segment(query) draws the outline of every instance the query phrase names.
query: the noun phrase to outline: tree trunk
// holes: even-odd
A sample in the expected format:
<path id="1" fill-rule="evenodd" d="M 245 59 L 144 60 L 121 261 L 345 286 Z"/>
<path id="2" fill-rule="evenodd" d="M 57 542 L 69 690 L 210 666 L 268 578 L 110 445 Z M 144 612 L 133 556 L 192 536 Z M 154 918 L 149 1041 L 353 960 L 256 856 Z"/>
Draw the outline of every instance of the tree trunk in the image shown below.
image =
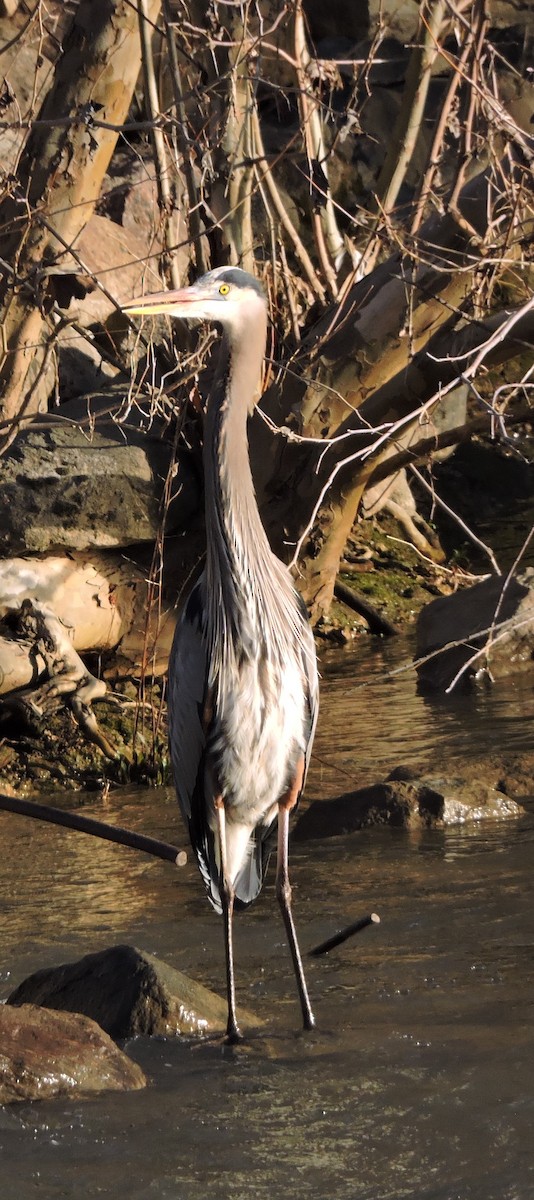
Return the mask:
<path id="1" fill-rule="evenodd" d="M 0 362 L 1 416 L 4 420 L 44 410 L 54 382 L 50 366 L 54 340 L 54 325 L 44 311 L 54 303 L 54 275 L 61 274 L 68 254 L 66 269 L 72 271 L 72 254 L 76 260 L 76 240 L 93 212 L 110 159 L 129 108 L 140 67 L 140 45 L 137 10 L 125 0 L 81 0 L 56 68 L 53 84 L 29 138 L 19 167 L 17 192 L 4 204 L 0 220 L 6 232 L 3 253 L 14 269 L 5 289 L 3 356 Z M 157 18 L 161 0 L 149 0 L 146 13 L 153 23 Z"/>
<path id="2" fill-rule="evenodd" d="M 322 542 L 317 554 L 315 541 L 306 552 L 300 566 L 299 587 L 309 606 L 314 622 L 327 613 L 332 599 L 340 560 L 366 487 L 388 477 L 410 462 L 429 456 L 442 445 L 453 445 L 455 440 L 462 440 L 464 427 L 446 431 L 450 436 L 440 442 L 437 428 L 431 435 L 432 417 L 424 424 L 419 419 L 420 407 L 433 396 L 457 383 L 459 369 L 469 375 L 471 355 L 474 360 L 478 350 L 510 322 L 511 313 L 495 314 L 482 323 L 468 325 L 454 334 L 440 331 L 414 359 L 410 367 L 378 390 L 367 404 L 367 415 L 372 424 L 379 414 L 382 421 L 387 412 L 394 412 L 396 422 L 415 411 L 418 416 L 407 424 L 405 432 L 388 442 L 382 450 L 372 453 L 362 461 L 357 459 L 342 466 L 330 487 L 318 521 Z M 534 301 L 504 339 L 497 342 L 484 358 L 486 366 L 495 365 L 519 354 L 534 337 Z M 317 473 L 318 485 L 325 486 L 326 468 Z M 525 420 L 524 405 L 517 419 Z M 336 465 L 330 462 L 330 475 Z"/>
<path id="3" fill-rule="evenodd" d="M 421 261 L 417 269 L 405 268 L 403 256 L 397 252 L 351 289 L 340 305 L 330 309 L 313 328 L 280 392 L 267 392 L 261 404 L 279 425 L 284 423 L 287 413 L 298 406 L 304 418 L 303 434 L 318 438 L 326 434 L 342 439 L 325 451 L 324 445 L 275 446 L 268 479 L 262 478 L 265 518 L 277 551 L 286 554 L 297 542 L 327 481 L 335 474 L 335 481 L 328 488 L 298 581 L 316 619 L 329 609 L 340 559 L 365 488 L 378 463 L 428 434 L 428 427 L 419 430 L 420 406 L 433 397 L 443 383 L 459 377 L 465 365 L 453 359 L 455 326 L 465 322 L 461 309 L 474 285 L 477 263 L 489 250 L 484 240 L 498 215 L 499 201 L 495 199 L 493 171 L 485 171 L 465 186 L 459 198 L 458 213 L 427 222 L 420 232 Z M 526 170 L 521 147 L 501 161 L 502 179 L 531 191 L 533 178 Z M 476 347 L 484 341 L 486 324 L 475 322 L 458 332 L 458 345 Z M 402 421 L 406 424 L 387 440 L 378 433 L 381 427 Z M 357 450 L 368 452 L 374 444 L 373 458 L 355 458 Z M 515 342 L 506 349 L 509 357 L 518 352 Z M 290 485 L 282 490 L 279 479 L 285 477 Z M 499 246 L 492 245 L 493 255 L 498 262 Z M 434 362 L 433 354 L 447 361 Z M 294 382 L 300 364 L 300 380 Z M 347 456 L 351 460 L 338 471 Z"/>

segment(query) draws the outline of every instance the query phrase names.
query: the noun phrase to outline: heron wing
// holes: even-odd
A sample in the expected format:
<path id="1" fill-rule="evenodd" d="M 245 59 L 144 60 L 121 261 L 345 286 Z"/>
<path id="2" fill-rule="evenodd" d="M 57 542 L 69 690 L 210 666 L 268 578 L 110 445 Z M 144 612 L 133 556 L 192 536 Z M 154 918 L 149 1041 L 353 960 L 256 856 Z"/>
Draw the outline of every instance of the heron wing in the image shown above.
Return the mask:
<path id="1" fill-rule="evenodd" d="M 253 901 L 260 892 L 271 854 L 276 847 L 277 839 L 277 818 L 268 826 L 258 826 L 251 834 L 246 859 L 235 881 L 236 901 L 236 908 L 245 907 Z M 301 792 L 304 787 L 318 716 L 319 690 L 315 643 L 304 602 L 297 592 L 302 621 L 301 649 L 307 716 L 304 753 L 305 759 L 304 773 Z"/>
<path id="2" fill-rule="evenodd" d="M 216 859 L 214 836 L 207 819 L 205 788 L 206 720 L 208 673 L 207 649 L 202 627 L 202 583 L 201 579 L 192 590 L 176 630 L 169 663 L 169 738 L 175 785 L 180 806 L 210 901 L 217 911 L 221 911 L 219 887 L 219 866 Z M 237 908 L 248 906 L 260 891 L 270 855 L 276 843 L 276 818 L 270 827 L 258 827 L 251 835 L 247 856 L 235 884 Z M 301 601 L 303 617 L 302 640 L 302 659 L 308 716 L 305 751 L 305 780 L 318 716 L 318 680 L 315 646 L 305 607 Z"/>
<path id="3" fill-rule="evenodd" d="M 219 889 L 219 867 L 216 854 L 214 834 L 208 823 L 205 770 L 207 730 L 208 654 L 202 626 L 202 583 L 200 579 L 191 592 L 175 632 L 169 663 L 169 740 L 175 785 L 181 812 L 188 829 L 191 843 L 210 900 L 217 912 L 222 912 Z"/>
<path id="4" fill-rule="evenodd" d="M 306 691 L 306 696 L 309 719 L 305 752 L 305 764 L 303 782 L 303 789 L 305 782 L 317 723 L 319 707 L 319 684 L 314 637 L 309 623 L 306 609 L 303 600 L 302 605 L 306 620 L 302 636 L 302 657 Z"/>
<path id="5" fill-rule="evenodd" d="M 169 663 L 168 683 L 169 727 L 169 740 L 175 785 L 180 806 L 184 820 L 188 823 L 191 819 L 193 799 L 198 789 L 199 775 L 203 771 L 205 747 L 204 711 L 206 700 L 208 667 L 206 645 L 202 630 L 200 589 L 198 582 L 190 594 L 175 632 Z"/>

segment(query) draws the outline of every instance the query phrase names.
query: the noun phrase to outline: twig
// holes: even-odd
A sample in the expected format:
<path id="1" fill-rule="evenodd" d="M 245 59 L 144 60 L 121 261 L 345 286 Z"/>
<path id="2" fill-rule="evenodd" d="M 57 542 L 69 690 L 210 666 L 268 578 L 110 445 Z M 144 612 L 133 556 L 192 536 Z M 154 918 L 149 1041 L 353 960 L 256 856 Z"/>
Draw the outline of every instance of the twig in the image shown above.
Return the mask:
<path id="1" fill-rule="evenodd" d="M 187 115 L 183 95 L 180 71 L 172 22 L 172 15 L 169 0 L 163 0 L 163 14 L 165 26 L 172 85 L 176 110 L 176 136 L 185 178 L 189 208 L 189 226 L 194 247 L 196 269 L 200 275 L 205 274 L 206 266 L 202 241 L 199 202 L 194 173 L 191 143 L 187 135 Z"/>
<path id="2" fill-rule="evenodd" d="M 367 599 L 339 580 L 335 580 L 334 595 L 343 603 L 364 617 L 369 627 L 371 633 L 389 637 L 395 635 L 399 632 L 394 625 L 369 603 Z"/>
<path id="3" fill-rule="evenodd" d="M 317 104 L 311 92 L 309 75 L 311 60 L 306 41 L 302 0 L 297 0 L 295 7 L 294 26 L 295 48 L 295 67 L 299 86 L 298 97 L 307 156 L 310 187 L 313 188 L 313 163 L 317 163 L 328 187 L 326 164 L 326 149 Z M 337 225 L 334 209 L 329 191 L 325 189 L 321 194 L 323 198 L 319 212 L 312 194 L 312 223 L 314 231 L 316 246 L 324 275 L 333 299 L 337 296 L 338 289 L 336 271 L 345 256 L 345 246 Z"/>
<path id="4" fill-rule="evenodd" d="M 147 20 L 146 0 L 138 0 L 138 9 L 142 66 L 144 82 L 144 99 L 149 118 L 152 124 L 150 135 L 156 167 L 158 198 L 164 225 L 164 240 L 166 248 L 166 265 L 169 269 L 173 288 L 178 290 L 180 281 L 176 256 L 170 254 L 170 244 L 176 239 L 170 234 L 174 208 L 174 201 L 169 179 L 169 169 L 164 136 L 156 121 L 156 115 L 159 110 L 159 100 L 155 76 L 151 37 Z"/>
<path id="5" fill-rule="evenodd" d="M 254 140 L 255 152 L 255 160 L 257 169 L 262 168 L 261 182 L 265 184 L 281 224 L 290 238 L 295 255 L 299 260 L 316 298 L 323 304 L 325 297 L 324 289 L 317 276 L 317 273 L 300 237 L 291 220 L 278 190 L 265 154 L 256 106 L 254 106 L 251 115 L 251 126 Z"/>
<path id="6" fill-rule="evenodd" d="M 168 843 L 120 827 L 112 826 L 94 819 L 64 811 L 32 801 L 28 801 L 0 794 L 0 810 L 12 812 L 16 814 L 51 823 L 135 849 L 170 862 L 180 867 L 188 861 L 186 852 Z"/>
<path id="7" fill-rule="evenodd" d="M 439 51 L 438 38 L 443 24 L 446 7 L 445 0 L 428 1 L 422 5 L 418 37 L 421 41 L 412 52 L 408 68 L 405 92 L 396 127 L 390 140 L 388 152 L 376 186 L 377 203 L 384 214 L 389 214 L 394 207 L 419 135 L 430 82 L 432 66 Z"/>
<path id="8" fill-rule="evenodd" d="M 255 174 L 254 161 L 254 135 L 252 123 L 252 113 L 256 106 L 249 75 L 249 62 L 247 52 L 250 48 L 250 40 L 245 24 L 242 30 L 241 41 L 230 50 L 229 92 L 225 126 L 222 142 L 228 165 L 226 192 L 228 199 L 228 211 L 224 219 L 225 234 L 232 248 L 231 261 L 237 261 L 248 271 L 254 271 L 252 215 L 252 185 Z"/>
<path id="9" fill-rule="evenodd" d="M 337 933 L 316 946 L 308 952 L 310 956 L 319 956 L 328 952 L 344 942 L 353 935 L 372 925 L 376 925 L 380 923 L 380 918 L 377 913 L 372 913 L 350 924 Z"/>
<path id="10" fill-rule="evenodd" d="M 422 221 L 427 200 L 431 193 L 434 179 L 439 163 L 439 157 L 451 113 L 453 102 L 460 83 L 474 42 L 475 32 L 469 24 L 465 41 L 458 65 L 454 67 L 447 93 L 444 99 L 437 121 L 431 146 L 428 154 L 427 167 L 420 186 L 415 210 L 410 231 L 412 236 L 416 235 Z"/>
<path id="11" fill-rule="evenodd" d="M 449 208 L 456 216 L 458 213 L 458 202 L 460 194 L 465 182 L 465 177 L 469 163 L 474 153 L 473 142 L 475 116 L 479 99 L 475 85 L 478 80 L 480 72 L 480 60 L 488 25 L 485 0 L 479 1 L 474 5 L 476 13 L 476 29 L 474 41 L 471 78 L 468 85 L 467 102 L 467 113 L 462 115 L 460 120 L 461 138 L 461 159 L 454 184 L 447 202 Z"/>

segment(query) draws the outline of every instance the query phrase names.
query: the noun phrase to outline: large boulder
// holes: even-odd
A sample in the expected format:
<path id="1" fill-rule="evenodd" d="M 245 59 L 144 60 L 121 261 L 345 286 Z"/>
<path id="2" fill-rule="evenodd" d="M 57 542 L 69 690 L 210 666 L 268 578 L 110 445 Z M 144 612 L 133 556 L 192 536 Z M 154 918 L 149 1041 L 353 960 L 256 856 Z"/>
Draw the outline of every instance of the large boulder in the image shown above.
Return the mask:
<path id="1" fill-rule="evenodd" d="M 29 428 L 18 435 L 3 461 L 0 483 L 0 554 L 43 553 L 55 548 L 65 548 L 71 551 L 120 547 L 154 541 L 161 529 L 161 503 L 172 450 L 160 431 L 128 428 L 127 433 L 111 419 L 101 414 L 97 430 L 85 430 L 73 424 L 59 424 L 52 418 L 41 417 L 38 429 Z M 198 485 L 186 458 L 180 461 L 174 478 L 171 509 L 172 527 L 182 527 L 198 504 Z M 118 406 L 119 400 L 111 393 L 106 397 L 94 397 L 86 406 L 96 420 L 103 405 Z"/>
<path id="2" fill-rule="evenodd" d="M 412 41 L 417 30 L 421 7 L 412 0 L 369 0 L 368 8 L 370 29 L 373 34 L 379 30 L 394 34 L 402 41 Z M 490 21 L 493 28 L 528 30 L 532 12 L 528 0 L 493 0 L 490 9 Z"/>
<path id="3" fill-rule="evenodd" d="M 146 1085 L 146 1079 L 140 1067 L 126 1056 L 92 1020 L 75 1013 L 55 1012 L 26 1004 L 16 1008 L 0 1004 L 0 1104 L 41 1099 L 49 1099 L 71 1093 L 81 1097 L 112 1090 L 121 1091 L 141 1089 Z"/>
<path id="4" fill-rule="evenodd" d="M 312 803 L 297 822 L 293 835 L 296 841 L 327 838 L 353 832 L 374 825 L 386 825 L 411 829 L 436 828 L 484 820 L 501 820 L 522 815 L 524 811 L 520 805 L 490 784 L 479 779 L 449 778 L 430 776 L 415 777 L 408 768 L 399 768 L 386 781 L 329 799 Z"/>
<path id="5" fill-rule="evenodd" d="M 77 271 L 86 294 L 78 298 L 74 297 L 67 310 L 69 315 L 85 325 L 103 322 L 125 301 L 144 292 L 159 290 L 162 285 L 155 263 L 161 245 L 150 228 L 150 221 L 144 229 L 126 229 L 109 218 L 94 213 L 81 231 L 76 246 L 76 257 L 64 259 L 61 267 Z M 82 273 L 79 266 L 80 259 L 84 264 L 87 272 Z M 101 283 L 102 287 L 98 287 L 95 280 Z"/>
<path id="6" fill-rule="evenodd" d="M 119 945 L 85 956 L 77 961 L 38 971 L 22 982 L 8 998 L 8 1005 L 35 1004 L 54 1009 L 80 1012 L 92 1018 L 113 1038 L 122 1039 L 139 1035 L 194 1035 L 224 1030 L 227 1018 L 226 1002 L 202 985 L 148 953 L 127 945 Z M 249 1025 L 260 1024 L 251 1013 L 243 1013 L 243 1018 Z"/>
<path id="7" fill-rule="evenodd" d="M 463 668 L 465 680 L 486 668 L 494 679 L 533 669 L 534 649 L 534 568 L 528 568 L 505 583 L 503 576 L 493 576 L 470 588 L 436 599 L 424 607 L 419 616 L 417 627 L 416 657 L 419 682 L 424 688 L 445 691 Z"/>

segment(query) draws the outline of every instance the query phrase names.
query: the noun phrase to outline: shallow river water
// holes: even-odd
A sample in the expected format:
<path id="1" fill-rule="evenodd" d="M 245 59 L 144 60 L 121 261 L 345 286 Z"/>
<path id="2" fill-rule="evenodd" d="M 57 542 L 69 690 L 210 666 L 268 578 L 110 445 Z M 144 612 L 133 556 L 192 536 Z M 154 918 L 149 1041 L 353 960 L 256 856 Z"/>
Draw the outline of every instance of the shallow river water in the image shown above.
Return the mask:
<path id="1" fill-rule="evenodd" d="M 210 1043 L 141 1038 L 126 1047 L 150 1076 L 145 1092 L 21 1105 L 0 1109 L 0 1197 L 4 1200 L 108 1197 L 117 1200 L 277 1200 L 307 1197 L 311 1200 L 529 1200 L 534 1197 L 534 911 L 531 880 L 534 861 L 534 812 L 517 821 L 414 835 L 400 830 L 370 830 L 341 839 L 295 845 L 291 855 L 295 913 L 303 951 L 367 911 L 378 911 L 382 922 L 320 959 L 307 958 L 306 968 L 318 1029 L 302 1035 L 290 963 L 270 879 L 259 901 L 236 921 L 237 999 L 263 1021 L 236 1050 Z M 219 920 L 209 907 L 193 862 L 179 871 L 128 850 L 2 813 L 0 998 L 31 971 L 116 942 L 134 942 L 221 992 L 223 985 L 223 940 Z M 474 696 L 429 701 L 417 696 L 412 672 L 386 677 L 410 652 L 399 640 L 386 645 L 369 641 L 356 651 L 324 655 L 321 716 L 307 796 L 330 796 L 379 777 L 401 762 L 454 771 L 455 757 L 532 747 L 533 679 Z M 183 835 L 172 793 L 161 791 L 112 794 L 106 803 L 88 797 L 84 812 L 180 843 Z"/>

